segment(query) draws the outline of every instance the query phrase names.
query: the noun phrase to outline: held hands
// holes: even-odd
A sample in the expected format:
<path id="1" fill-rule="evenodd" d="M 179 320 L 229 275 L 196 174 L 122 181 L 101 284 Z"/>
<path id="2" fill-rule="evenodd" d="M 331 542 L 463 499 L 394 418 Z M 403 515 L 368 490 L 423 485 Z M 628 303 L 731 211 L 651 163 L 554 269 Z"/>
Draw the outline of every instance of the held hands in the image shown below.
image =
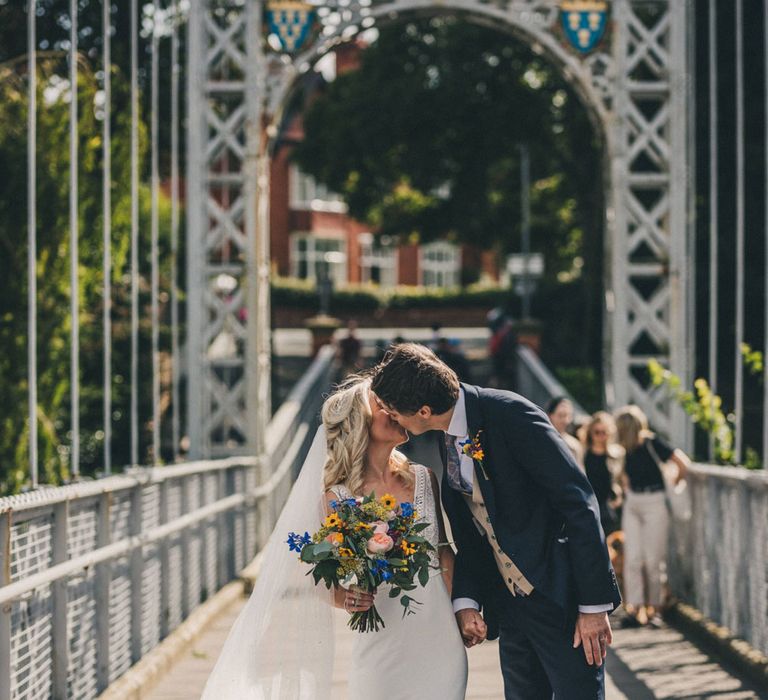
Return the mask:
<path id="1" fill-rule="evenodd" d="M 487 636 L 487 626 L 479 612 L 472 608 L 466 608 L 456 612 L 456 619 L 465 647 L 470 648 L 484 641 Z"/>
<path id="2" fill-rule="evenodd" d="M 588 665 L 601 666 L 607 654 L 607 648 L 613 641 L 612 633 L 607 613 L 578 613 L 573 644 L 574 649 L 582 644 Z"/>

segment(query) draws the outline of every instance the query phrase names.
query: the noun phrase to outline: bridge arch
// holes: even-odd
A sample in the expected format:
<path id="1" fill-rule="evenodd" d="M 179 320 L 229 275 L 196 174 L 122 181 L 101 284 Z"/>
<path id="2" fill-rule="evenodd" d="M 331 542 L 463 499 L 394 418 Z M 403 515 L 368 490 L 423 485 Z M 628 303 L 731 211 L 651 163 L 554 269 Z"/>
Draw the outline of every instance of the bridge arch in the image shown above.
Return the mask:
<path id="1" fill-rule="evenodd" d="M 691 193 L 692 152 L 688 134 L 688 3 L 669 0 L 613 0 L 608 34 L 594 51 L 584 56 L 568 45 L 560 26 L 561 0 L 335 0 L 311 3 L 318 14 L 318 30 L 295 57 L 270 50 L 262 24 L 266 3 L 259 0 L 206 0 L 190 18 L 188 180 L 189 431 L 193 456 L 211 456 L 243 451 L 261 453 L 269 405 L 269 230 L 268 226 L 269 140 L 275 132 L 273 126 L 297 78 L 333 47 L 367 28 L 420 15 L 453 14 L 507 33 L 548 57 L 579 95 L 602 138 L 604 152 L 605 254 L 604 357 L 608 405 L 636 402 L 646 410 L 654 423 L 667 425 L 683 443 L 690 431 L 681 413 L 656 395 L 645 379 L 645 362 L 653 356 L 687 380 L 691 372 L 693 302 L 688 256 L 692 240 L 688 215 Z M 219 331 L 227 326 L 241 339 L 239 355 L 217 359 L 210 351 Z M 216 295 L 213 282 L 223 270 L 239 281 L 236 294 Z"/>

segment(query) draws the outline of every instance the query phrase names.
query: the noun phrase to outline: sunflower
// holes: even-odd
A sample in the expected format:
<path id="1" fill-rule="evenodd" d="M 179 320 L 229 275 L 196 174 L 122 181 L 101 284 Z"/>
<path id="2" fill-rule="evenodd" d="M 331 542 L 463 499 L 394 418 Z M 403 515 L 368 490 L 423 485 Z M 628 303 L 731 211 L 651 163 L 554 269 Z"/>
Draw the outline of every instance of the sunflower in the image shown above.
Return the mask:
<path id="1" fill-rule="evenodd" d="M 332 513 L 327 516 L 324 522 L 325 526 L 330 528 L 339 526 L 343 523 L 336 513 Z"/>
<path id="2" fill-rule="evenodd" d="M 342 547 L 340 548 L 339 549 L 339 555 L 343 558 L 349 558 L 354 556 L 354 554 L 353 550 L 346 548 Z"/>
<path id="3" fill-rule="evenodd" d="M 397 502 L 395 498 L 390 494 L 385 494 L 380 498 L 380 502 L 385 508 L 392 509 L 396 506 Z"/>
<path id="4" fill-rule="evenodd" d="M 408 556 L 416 552 L 416 546 L 404 540 L 403 539 L 400 545 L 404 555 Z"/>

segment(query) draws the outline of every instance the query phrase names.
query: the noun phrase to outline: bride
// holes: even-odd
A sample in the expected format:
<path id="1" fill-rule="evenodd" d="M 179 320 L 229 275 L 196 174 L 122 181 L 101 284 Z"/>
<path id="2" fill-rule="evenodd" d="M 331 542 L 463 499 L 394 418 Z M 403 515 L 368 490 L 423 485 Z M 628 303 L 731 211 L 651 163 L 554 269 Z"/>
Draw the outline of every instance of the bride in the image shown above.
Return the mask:
<path id="1" fill-rule="evenodd" d="M 450 592 L 454 553 L 446 543 L 436 477 L 425 467 L 411 463 L 395 448 L 407 440 L 407 433 L 377 404 L 370 389 L 370 378 L 358 375 L 347 380 L 323 405 L 322 421 L 304 465 L 262 557 L 261 572 L 248 603 L 234 625 L 203 694 L 203 700 L 320 700 L 330 697 L 333 665 L 334 607 L 349 614 L 368 609 L 374 602 L 386 625 L 380 632 L 361 633 L 344 630 L 353 637 L 353 650 L 348 672 L 349 697 L 394 700 L 417 698 L 464 699 L 467 677 L 466 653 L 452 611 Z M 283 540 L 289 531 L 315 532 L 333 500 L 373 493 L 391 494 L 400 502 L 412 502 L 421 519 L 431 525 L 421 533 L 436 547 L 432 558 L 437 570 L 424 588 L 419 587 L 410 594 L 419 602 L 414 615 L 403 617 L 399 598 L 390 598 L 386 587 L 371 595 L 358 589 L 327 591 L 323 585 L 316 586 Z"/>

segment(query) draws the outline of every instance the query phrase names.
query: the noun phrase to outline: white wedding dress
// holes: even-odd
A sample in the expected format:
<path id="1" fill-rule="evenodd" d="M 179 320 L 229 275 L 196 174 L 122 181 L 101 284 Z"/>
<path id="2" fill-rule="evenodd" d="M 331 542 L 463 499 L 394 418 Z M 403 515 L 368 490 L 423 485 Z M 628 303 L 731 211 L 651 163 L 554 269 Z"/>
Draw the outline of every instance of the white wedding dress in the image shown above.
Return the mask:
<path id="1" fill-rule="evenodd" d="M 419 586 L 408 594 L 421 604 L 414 607 L 415 614 L 403 618 L 400 598 L 389 598 L 389 586 L 380 587 L 374 603 L 386 625 L 377 632 L 361 633 L 349 630 L 349 634 L 354 635 L 352 658 L 349 668 L 349 698 L 365 698 L 369 700 L 464 700 L 467 681 L 467 657 L 452 609 L 452 605 L 441 574 L 434 570 L 426 587 Z M 414 507 L 420 515 L 419 520 L 431 523 L 421 534 L 437 549 L 438 533 L 435 499 L 428 470 L 424 466 L 412 464 L 415 481 Z M 331 489 L 339 499 L 353 497 L 345 486 L 337 485 Z M 432 564 L 438 564 L 434 554 Z"/>

